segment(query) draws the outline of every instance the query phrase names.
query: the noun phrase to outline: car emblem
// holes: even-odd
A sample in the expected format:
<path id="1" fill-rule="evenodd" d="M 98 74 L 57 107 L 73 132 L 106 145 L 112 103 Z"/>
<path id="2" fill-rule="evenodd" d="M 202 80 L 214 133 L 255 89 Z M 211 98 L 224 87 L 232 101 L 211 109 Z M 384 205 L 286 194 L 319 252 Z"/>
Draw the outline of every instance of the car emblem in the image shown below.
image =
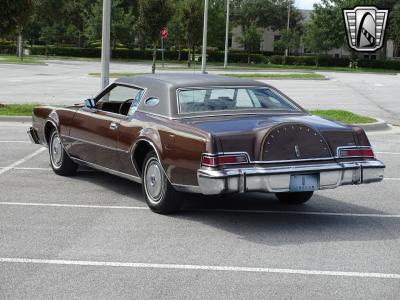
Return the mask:
<path id="1" fill-rule="evenodd" d="M 295 145 L 294 147 L 295 153 L 297 158 L 300 158 L 300 150 L 298 145 Z"/>
<path id="2" fill-rule="evenodd" d="M 351 10 L 343 10 L 349 47 L 360 52 L 373 52 L 381 48 L 383 44 L 385 30 L 388 13 L 388 10 L 380 10 L 372 6 L 358 6 Z"/>

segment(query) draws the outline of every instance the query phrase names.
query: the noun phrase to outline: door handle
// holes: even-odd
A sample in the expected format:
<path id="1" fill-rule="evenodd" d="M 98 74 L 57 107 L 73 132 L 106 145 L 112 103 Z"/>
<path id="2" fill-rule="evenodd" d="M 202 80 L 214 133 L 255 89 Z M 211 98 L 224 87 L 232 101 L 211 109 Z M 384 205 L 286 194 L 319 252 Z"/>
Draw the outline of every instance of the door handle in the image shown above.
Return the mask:
<path id="1" fill-rule="evenodd" d="M 118 125 L 116 123 L 112 122 L 111 121 L 110 128 L 112 130 L 114 130 L 118 128 Z"/>

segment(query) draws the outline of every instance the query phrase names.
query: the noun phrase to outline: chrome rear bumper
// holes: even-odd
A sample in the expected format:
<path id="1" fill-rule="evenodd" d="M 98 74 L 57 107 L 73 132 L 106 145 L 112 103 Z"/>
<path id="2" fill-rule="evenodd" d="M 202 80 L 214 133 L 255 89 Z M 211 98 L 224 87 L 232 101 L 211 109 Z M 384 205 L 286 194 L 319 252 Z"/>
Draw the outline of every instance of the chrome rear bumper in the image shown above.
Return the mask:
<path id="1" fill-rule="evenodd" d="M 342 185 L 358 184 L 376 182 L 382 181 L 385 165 L 379 160 L 362 162 L 337 163 L 283 167 L 259 168 L 260 167 L 216 170 L 199 169 L 197 173 L 200 192 L 207 195 L 226 193 L 255 191 L 272 192 L 289 192 L 290 176 L 296 174 L 319 174 L 319 189 L 332 189 Z"/>
<path id="2" fill-rule="evenodd" d="M 40 143 L 36 130 L 32 127 L 31 126 L 27 132 L 28 135 L 32 143 L 36 144 L 40 144 Z"/>

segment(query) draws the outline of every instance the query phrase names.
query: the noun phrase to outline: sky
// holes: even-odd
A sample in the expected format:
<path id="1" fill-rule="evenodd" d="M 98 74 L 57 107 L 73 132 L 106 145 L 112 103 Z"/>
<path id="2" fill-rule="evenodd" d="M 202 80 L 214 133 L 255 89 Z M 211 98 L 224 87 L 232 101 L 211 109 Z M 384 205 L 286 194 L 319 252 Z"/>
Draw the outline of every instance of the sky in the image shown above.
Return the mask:
<path id="1" fill-rule="evenodd" d="M 314 3 L 319 2 L 318 0 L 295 0 L 296 7 L 300 8 L 301 9 L 312 9 Z"/>

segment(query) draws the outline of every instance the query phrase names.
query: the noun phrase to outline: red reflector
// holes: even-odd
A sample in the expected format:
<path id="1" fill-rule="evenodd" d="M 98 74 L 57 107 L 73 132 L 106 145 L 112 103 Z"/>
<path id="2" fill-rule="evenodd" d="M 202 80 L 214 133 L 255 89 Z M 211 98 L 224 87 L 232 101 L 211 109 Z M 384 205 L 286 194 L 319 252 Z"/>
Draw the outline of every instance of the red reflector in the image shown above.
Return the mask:
<path id="1" fill-rule="evenodd" d="M 247 157 L 244 155 L 228 155 L 212 156 L 204 155 L 202 158 L 202 165 L 209 166 L 215 166 L 229 164 L 234 164 L 247 163 Z"/>
<path id="2" fill-rule="evenodd" d="M 353 148 L 349 149 L 342 149 L 340 152 L 340 157 L 374 157 L 374 153 L 372 149 L 368 148 Z"/>

